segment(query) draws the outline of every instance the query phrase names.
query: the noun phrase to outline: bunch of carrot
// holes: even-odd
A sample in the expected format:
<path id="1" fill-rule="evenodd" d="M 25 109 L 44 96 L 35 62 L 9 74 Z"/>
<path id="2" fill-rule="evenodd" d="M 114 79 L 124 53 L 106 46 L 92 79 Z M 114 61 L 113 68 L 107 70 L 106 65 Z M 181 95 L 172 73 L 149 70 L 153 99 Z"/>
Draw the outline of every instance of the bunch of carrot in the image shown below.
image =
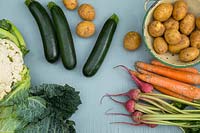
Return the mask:
<path id="1" fill-rule="evenodd" d="M 113 122 L 116 123 L 127 124 L 135 126 L 140 126 L 145 125 L 151 127 L 155 127 L 158 125 L 166 125 L 177 126 L 181 127 L 185 131 L 190 132 L 195 131 L 200 132 L 200 105 L 197 100 L 200 100 L 200 89 L 194 86 L 200 84 L 200 75 L 197 69 L 192 67 L 188 68 L 175 68 L 167 66 L 156 60 L 152 60 L 150 64 L 143 62 L 139 61 L 135 63 L 136 71 L 129 69 L 122 65 L 116 67 L 121 67 L 128 71 L 131 77 L 134 81 L 139 89 L 132 89 L 126 93 L 116 94 L 106 94 L 103 98 L 106 96 L 112 100 L 124 106 L 130 114 L 114 113 L 105 113 L 111 115 L 121 115 L 131 117 L 135 123 L 119 122 Z M 120 102 L 114 99 L 112 99 L 116 96 L 126 96 L 130 99 L 126 102 Z M 178 105 L 191 106 L 196 109 L 189 110 L 181 107 L 175 106 L 174 102 Z M 165 94 L 155 93 L 153 92 L 153 88 L 157 90 Z M 174 103 L 170 105 L 169 101 Z"/>
<path id="2" fill-rule="evenodd" d="M 145 82 L 152 84 L 156 90 L 168 95 L 179 98 L 189 101 L 196 101 L 200 99 L 200 89 L 193 85 L 197 85 L 200 84 L 200 74 L 199 74 L 197 69 L 192 67 L 188 68 L 173 68 L 163 64 L 157 60 L 153 60 L 150 64 L 143 62 L 139 61 L 135 63 L 135 66 L 137 71 L 132 71 L 131 69 L 130 73 L 134 74 L 136 77 Z"/>

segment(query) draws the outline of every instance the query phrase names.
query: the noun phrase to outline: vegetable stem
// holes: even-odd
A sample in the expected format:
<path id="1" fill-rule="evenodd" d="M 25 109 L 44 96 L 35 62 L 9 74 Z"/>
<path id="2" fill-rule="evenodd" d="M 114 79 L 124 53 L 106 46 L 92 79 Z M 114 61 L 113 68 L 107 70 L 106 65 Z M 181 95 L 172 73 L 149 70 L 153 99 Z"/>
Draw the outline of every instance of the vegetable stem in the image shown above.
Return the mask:
<path id="1" fill-rule="evenodd" d="M 153 121 L 144 121 L 144 123 L 149 124 L 153 124 L 162 125 L 173 126 L 184 127 L 188 128 L 195 127 L 200 127 L 200 125 L 188 125 L 188 123 L 187 122 L 183 123 L 176 122 L 175 124 L 175 122 L 165 121 L 157 121 L 159 122 Z"/>
<path id="2" fill-rule="evenodd" d="M 161 94 L 149 93 L 147 93 L 143 95 L 147 95 L 152 96 L 159 98 L 165 99 L 169 100 L 174 101 L 185 104 L 195 107 L 200 108 L 200 104 L 198 104 L 190 102 L 180 99 L 170 96 Z"/>
<path id="3" fill-rule="evenodd" d="M 117 14 L 113 13 L 113 15 L 109 18 L 112 19 L 117 23 L 119 22 L 119 16 L 118 18 Z"/>
<path id="4" fill-rule="evenodd" d="M 50 9 L 57 4 L 54 3 L 56 2 L 52 2 L 52 1 L 48 3 L 47 7 Z"/>
<path id="5" fill-rule="evenodd" d="M 141 105 L 137 104 L 135 104 L 135 108 L 139 111 L 144 112 L 142 113 L 154 114 L 158 114 L 158 113 L 151 110 Z"/>
<path id="6" fill-rule="evenodd" d="M 25 3 L 27 6 L 28 6 L 35 0 L 26 0 Z"/>
<path id="7" fill-rule="evenodd" d="M 160 109 L 162 110 L 160 111 L 165 111 L 169 113 L 175 113 L 173 112 L 172 111 L 165 108 L 161 106 L 155 102 L 151 100 L 144 98 L 142 98 L 140 99 L 151 104 L 159 108 Z"/>
<path id="8" fill-rule="evenodd" d="M 162 105 L 164 105 L 164 106 L 169 108 L 175 111 L 183 114 L 187 114 L 187 112 L 184 112 L 175 107 L 164 101 L 154 97 L 141 94 L 142 95 L 140 96 L 145 98 L 154 100 L 158 102 Z"/>

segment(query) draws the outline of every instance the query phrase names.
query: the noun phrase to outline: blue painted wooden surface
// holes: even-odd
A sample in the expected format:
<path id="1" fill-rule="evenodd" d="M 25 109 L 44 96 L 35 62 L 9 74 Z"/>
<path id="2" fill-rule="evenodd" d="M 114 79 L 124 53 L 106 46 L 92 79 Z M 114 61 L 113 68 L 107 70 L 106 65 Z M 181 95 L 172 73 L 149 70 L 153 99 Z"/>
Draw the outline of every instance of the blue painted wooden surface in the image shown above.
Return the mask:
<path id="1" fill-rule="evenodd" d="M 67 11 L 63 5 L 61 0 L 53 0 L 62 7 L 69 21 L 74 39 L 78 62 L 76 69 L 71 71 L 66 70 L 60 61 L 54 64 L 47 63 L 44 57 L 41 39 L 37 24 L 36 23 L 31 14 L 25 5 L 23 0 L 0 0 L 0 19 L 6 18 L 14 22 L 21 31 L 25 38 L 30 52 L 26 57 L 26 63 L 30 69 L 32 78 L 32 85 L 37 85 L 43 83 L 54 83 L 63 84 L 67 83 L 73 86 L 80 91 L 81 98 L 83 103 L 72 119 L 76 121 L 76 125 L 77 133 L 181 133 L 181 130 L 175 127 L 160 126 L 153 129 L 145 127 L 133 127 L 125 125 L 111 125 L 110 122 L 119 121 L 125 121 L 130 122 L 132 121 L 128 118 L 117 116 L 105 116 L 104 113 L 112 107 L 114 112 L 125 112 L 125 110 L 120 106 L 107 99 L 104 100 L 101 106 L 99 102 L 101 97 L 106 93 L 116 93 L 123 92 L 135 87 L 128 74 L 119 69 L 114 69 L 112 68 L 120 63 L 132 68 L 135 61 L 139 60 L 148 61 L 152 58 L 145 48 L 144 43 L 136 52 L 128 52 L 123 49 L 123 37 L 125 33 L 132 30 L 142 33 L 142 23 L 145 12 L 143 6 L 145 0 L 79 0 L 79 3 L 90 3 L 96 8 L 96 18 L 94 22 L 96 24 L 97 30 L 96 34 L 92 38 L 86 39 L 80 39 L 75 33 L 76 24 L 81 21 L 76 11 Z M 105 20 L 114 13 L 118 14 L 120 19 L 118 27 L 110 49 L 106 58 L 99 72 L 93 78 L 85 78 L 82 73 L 82 68 L 88 56 L 105 21 Z M 46 7 L 49 0 L 39 0 Z M 124 97 L 119 100 L 126 100 Z"/>

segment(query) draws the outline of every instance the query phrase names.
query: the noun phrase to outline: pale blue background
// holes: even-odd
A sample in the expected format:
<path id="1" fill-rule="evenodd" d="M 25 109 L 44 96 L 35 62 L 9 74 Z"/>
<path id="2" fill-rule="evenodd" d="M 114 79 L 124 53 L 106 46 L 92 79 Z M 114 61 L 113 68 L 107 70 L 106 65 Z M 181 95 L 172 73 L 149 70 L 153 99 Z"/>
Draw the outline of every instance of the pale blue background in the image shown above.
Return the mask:
<path id="1" fill-rule="evenodd" d="M 28 47 L 31 51 L 26 57 L 26 63 L 30 69 L 32 78 L 32 84 L 37 85 L 43 83 L 54 83 L 63 84 L 67 83 L 75 87 L 80 93 L 83 104 L 79 108 L 75 115 L 71 118 L 76 122 L 77 133 L 181 133 L 181 130 L 175 127 L 160 126 L 153 129 L 145 127 L 133 127 L 125 125 L 111 125 L 108 123 L 115 121 L 127 121 L 131 122 L 130 118 L 126 118 L 119 116 L 104 116 L 105 111 L 111 108 L 116 112 L 125 112 L 125 110 L 120 106 L 107 99 L 106 98 L 101 106 L 99 103 L 101 96 L 108 92 L 111 93 L 117 93 L 127 91 L 135 86 L 127 73 L 118 69 L 111 69 L 118 64 L 123 64 L 129 67 L 133 67 L 134 62 L 138 60 L 147 61 L 151 58 L 149 54 L 145 49 L 144 43 L 136 52 L 128 52 L 124 50 L 122 44 L 125 33 L 131 30 L 142 32 L 142 23 L 145 12 L 143 6 L 145 0 L 79 0 L 79 3 L 90 3 L 96 8 L 96 18 L 94 22 L 96 24 L 97 30 L 96 35 L 89 39 L 80 39 L 75 33 L 75 27 L 77 23 L 81 21 L 76 11 L 67 11 L 64 7 L 61 0 L 53 0 L 62 7 L 67 17 L 71 27 L 77 54 L 78 62 L 76 69 L 71 71 L 66 70 L 60 61 L 54 64 L 49 64 L 45 59 L 43 53 L 43 49 L 39 31 L 35 21 L 28 9 L 24 4 L 24 0 L 0 0 L 0 19 L 6 18 L 14 22 L 21 31 L 27 43 Z M 93 78 L 85 78 L 82 73 L 82 68 L 96 40 L 98 34 L 104 22 L 113 13 L 119 14 L 120 21 L 114 38 L 106 59 L 98 73 Z M 46 7 L 49 0 L 39 0 Z M 125 100 L 122 97 L 121 100 Z"/>

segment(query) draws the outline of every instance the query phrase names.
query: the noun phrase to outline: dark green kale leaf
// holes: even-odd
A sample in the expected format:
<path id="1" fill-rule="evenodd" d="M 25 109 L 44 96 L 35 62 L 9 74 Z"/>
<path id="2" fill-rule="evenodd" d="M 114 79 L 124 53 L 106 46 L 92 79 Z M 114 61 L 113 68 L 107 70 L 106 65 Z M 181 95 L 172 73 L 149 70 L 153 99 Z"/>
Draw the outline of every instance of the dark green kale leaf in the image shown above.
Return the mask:
<path id="1" fill-rule="evenodd" d="M 65 122 L 57 118 L 58 117 L 54 114 L 50 114 L 52 115 L 48 116 L 41 120 L 37 122 L 28 124 L 26 127 L 20 130 L 16 131 L 16 133 L 75 133 L 75 130 L 73 126 L 74 126 L 74 122 L 73 121 L 69 121 Z"/>
<path id="2" fill-rule="evenodd" d="M 33 96 L 28 98 L 28 104 L 23 103 L 16 107 L 16 114 L 20 119 L 24 119 L 22 120 L 28 122 L 33 122 L 38 121 L 38 120 L 43 118 L 50 114 L 51 113 L 47 110 L 46 101 L 42 98 L 37 96 Z"/>
<path id="3" fill-rule="evenodd" d="M 55 112 L 60 118 L 65 120 L 71 117 L 73 113 L 75 113 L 76 110 L 78 110 L 78 107 L 81 103 L 79 92 L 75 91 L 76 90 L 68 85 L 60 86 L 62 85 L 50 84 L 44 84 L 37 87 L 32 87 L 30 90 L 31 95 L 41 97 L 45 99 L 47 103 L 47 106 L 48 110 L 51 110 L 51 112 Z"/>

